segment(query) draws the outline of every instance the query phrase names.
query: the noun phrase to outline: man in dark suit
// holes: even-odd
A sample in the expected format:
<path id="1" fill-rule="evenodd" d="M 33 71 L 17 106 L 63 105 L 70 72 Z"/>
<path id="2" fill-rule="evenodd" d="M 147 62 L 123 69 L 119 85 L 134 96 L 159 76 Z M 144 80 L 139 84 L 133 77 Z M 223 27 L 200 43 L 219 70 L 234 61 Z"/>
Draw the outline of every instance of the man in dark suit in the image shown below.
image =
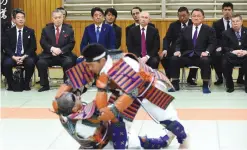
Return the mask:
<path id="1" fill-rule="evenodd" d="M 59 65 L 63 67 L 64 72 L 75 64 L 75 60 L 73 58 L 72 51 L 74 47 L 75 43 L 74 37 L 74 33 L 73 29 L 65 25 L 63 25 L 63 15 L 61 11 L 57 9 L 52 12 L 52 16 L 53 24 L 46 26 L 42 31 L 40 42 L 41 47 L 43 48 L 43 52 L 40 54 L 39 59 L 37 63 L 37 67 L 39 72 L 40 80 L 40 85 L 42 86 L 38 91 L 40 92 L 45 91 L 50 89 L 49 84 L 47 71 L 49 67 L 55 65 Z M 66 75 L 64 75 L 64 80 L 66 80 Z"/>
<path id="2" fill-rule="evenodd" d="M 122 31 L 121 27 L 120 27 L 117 25 L 115 23 L 117 16 L 117 11 L 113 8 L 108 8 L 107 10 L 106 8 L 105 15 L 105 23 L 108 24 L 113 27 L 113 28 L 115 32 L 116 38 L 116 42 L 115 47 L 116 49 L 120 49 L 118 48 L 122 45 L 121 44 Z"/>
<path id="3" fill-rule="evenodd" d="M 130 29 L 133 27 L 137 26 L 141 23 L 139 22 L 140 14 L 142 11 L 143 10 L 139 7 L 133 7 L 131 11 L 130 12 L 132 16 L 132 18 L 133 18 L 135 22 L 132 24 L 126 27 L 126 42 L 127 40 L 128 34 Z M 155 25 L 149 22 L 148 25 L 154 27 L 155 27 Z"/>
<path id="4" fill-rule="evenodd" d="M 86 27 L 82 39 L 80 47 L 81 53 L 86 45 L 93 43 L 98 43 L 104 46 L 105 48 L 110 49 L 115 49 L 115 43 L 116 45 L 115 38 L 116 38 L 114 30 L 111 26 L 107 24 L 103 24 L 103 22 L 104 14 L 102 9 L 98 7 L 92 8 L 91 15 L 94 21 L 94 23 Z"/>
<path id="5" fill-rule="evenodd" d="M 179 20 L 175 21 L 176 22 L 171 23 L 166 34 L 166 35 L 163 40 L 163 50 L 161 54 L 160 52 L 160 57 L 162 65 L 165 70 L 167 76 L 170 78 L 170 60 L 173 55 L 175 51 L 176 43 L 176 41 L 179 36 L 181 29 L 186 27 L 192 25 L 192 22 L 190 18 L 189 20 L 189 12 L 187 8 L 185 7 L 180 7 L 178 10 L 178 16 Z M 196 84 L 193 79 L 193 78 L 195 79 L 196 77 L 197 69 L 190 69 L 189 75 L 187 79 L 187 82 L 192 85 L 196 85 Z"/>
<path id="6" fill-rule="evenodd" d="M 160 40 L 159 33 L 157 29 L 153 27 L 148 25 L 148 24 L 150 17 L 148 12 L 141 12 L 140 15 L 140 25 L 132 28 L 130 29 L 127 41 L 127 44 L 128 52 L 133 53 L 138 57 L 139 57 L 151 67 L 154 69 L 158 69 L 159 62 L 159 60 L 160 62 L 158 53 L 160 46 Z"/>
<path id="7" fill-rule="evenodd" d="M 5 55 L 5 50 L 4 50 L 6 46 L 7 40 L 6 42 L 7 38 L 6 33 L 9 29 L 14 27 L 16 26 L 14 16 L 15 13 L 16 15 L 16 11 L 21 9 L 17 8 L 16 8 L 12 10 L 11 15 L 11 20 L 5 22 L 1 22 L 1 67 L 3 68 L 4 57 Z M 1 69 L 1 72 L 4 76 L 4 72 L 3 69 Z"/>
<path id="8" fill-rule="evenodd" d="M 232 76 L 232 71 L 234 66 L 241 66 L 244 72 L 245 77 L 247 77 L 247 28 L 242 26 L 243 25 L 243 21 L 241 15 L 233 15 L 231 20 L 232 22 L 232 28 L 228 29 L 228 30 L 223 32 L 222 37 L 222 46 L 225 53 L 223 61 L 223 70 L 224 76 L 226 79 L 226 85 L 227 89 L 226 91 L 230 93 L 234 91 L 234 86 Z M 247 94 L 247 81 L 245 78 L 245 91 Z"/>
<path id="9" fill-rule="evenodd" d="M 34 32 L 34 30 L 25 26 L 25 13 L 21 10 L 15 10 L 17 11 L 13 14 L 14 20 L 15 18 L 16 27 L 14 27 L 10 29 L 6 32 L 6 38 L 5 55 L 5 59 L 3 65 L 5 75 L 7 79 L 8 85 L 8 89 L 6 90 L 13 90 L 12 84 L 13 80 L 12 75 L 13 74 L 12 69 L 15 66 L 19 65 L 23 65 L 25 70 L 25 81 L 24 90 L 30 90 L 29 84 L 34 71 L 36 59 L 36 54 L 35 52 L 37 47 L 36 46 L 36 40 Z"/>
<path id="10" fill-rule="evenodd" d="M 212 54 L 213 64 L 217 77 L 217 81 L 213 84 L 217 85 L 221 85 L 223 82 L 223 78 L 222 59 L 225 52 L 223 51 L 222 46 L 222 32 L 232 27 L 231 20 L 233 9 L 233 4 L 230 2 L 225 2 L 224 4 L 223 2 L 222 9 L 223 17 L 220 19 L 214 22 L 212 27 L 215 29 L 216 33 L 217 40 L 216 51 Z M 243 78 L 243 72 L 240 68 L 237 83 L 242 84 L 244 83 Z"/>
<path id="11" fill-rule="evenodd" d="M 180 67 L 189 66 L 191 65 L 200 67 L 203 81 L 203 93 L 211 93 L 208 86 L 209 86 L 209 82 L 211 75 L 211 69 L 210 67 L 211 63 L 210 54 L 212 54 L 215 49 L 216 39 L 215 33 L 214 29 L 202 23 L 204 19 L 204 13 L 202 9 L 194 9 L 192 12 L 192 19 L 193 25 L 182 29 L 179 37 L 176 43 L 176 51 L 171 59 L 171 66 L 172 68 L 171 73 L 172 83 L 174 86 L 175 90 L 179 90 L 179 81 Z"/>

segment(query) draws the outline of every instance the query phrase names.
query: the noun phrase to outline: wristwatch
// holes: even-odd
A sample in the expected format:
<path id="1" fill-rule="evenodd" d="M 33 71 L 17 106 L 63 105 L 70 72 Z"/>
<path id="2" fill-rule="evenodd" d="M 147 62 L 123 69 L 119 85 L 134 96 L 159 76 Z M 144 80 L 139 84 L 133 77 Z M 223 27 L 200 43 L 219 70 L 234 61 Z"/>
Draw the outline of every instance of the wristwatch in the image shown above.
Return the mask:
<path id="1" fill-rule="evenodd" d="M 208 55 L 209 57 L 210 55 L 210 54 L 207 50 L 206 52 Z"/>

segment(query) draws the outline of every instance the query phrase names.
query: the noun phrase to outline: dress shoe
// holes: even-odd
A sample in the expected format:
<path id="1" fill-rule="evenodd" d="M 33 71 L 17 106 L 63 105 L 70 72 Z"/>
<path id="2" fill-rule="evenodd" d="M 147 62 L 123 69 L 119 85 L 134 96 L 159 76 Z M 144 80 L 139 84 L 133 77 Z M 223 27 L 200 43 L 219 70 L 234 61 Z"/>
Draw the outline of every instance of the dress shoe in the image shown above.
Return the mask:
<path id="1" fill-rule="evenodd" d="M 179 80 L 174 80 L 173 79 L 172 84 L 174 88 L 175 89 L 172 88 L 167 91 L 172 92 L 173 92 L 181 90 L 180 89 L 179 84 Z"/>
<path id="2" fill-rule="evenodd" d="M 234 91 L 234 88 L 227 88 L 226 92 L 231 93 Z"/>
<path id="3" fill-rule="evenodd" d="M 215 82 L 214 81 L 214 85 L 219 85 L 223 84 L 223 80 L 220 79 Z"/>
<path id="4" fill-rule="evenodd" d="M 187 80 L 187 83 L 190 85 L 197 85 L 197 83 L 193 80 Z"/>
<path id="5" fill-rule="evenodd" d="M 11 87 L 9 87 L 8 86 L 7 91 L 13 91 L 13 88 Z"/>
<path id="6" fill-rule="evenodd" d="M 247 93 L 247 88 L 245 88 L 245 93 Z"/>
<path id="7" fill-rule="evenodd" d="M 29 86 L 25 86 L 24 89 L 26 91 L 30 91 L 31 89 Z"/>
<path id="8" fill-rule="evenodd" d="M 48 86 L 44 86 L 37 91 L 40 92 L 51 90 L 50 89 L 50 87 Z"/>
<path id="9" fill-rule="evenodd" d="M 203 88 L 202 89 L 204 94 L 207 94 L 211 93 L 211 92 L 208 86 L 203 86 Z"/>

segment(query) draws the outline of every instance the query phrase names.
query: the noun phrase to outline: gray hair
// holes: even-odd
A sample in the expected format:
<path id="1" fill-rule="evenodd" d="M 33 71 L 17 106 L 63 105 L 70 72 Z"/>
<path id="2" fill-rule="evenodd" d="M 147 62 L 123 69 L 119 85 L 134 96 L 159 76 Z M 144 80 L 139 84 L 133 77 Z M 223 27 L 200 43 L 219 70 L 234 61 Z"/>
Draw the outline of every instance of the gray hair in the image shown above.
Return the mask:
<path id="1" fill-rule="evenodd" d="M 60 97 L 56 99 L 58 106 L 58 114 L 63 114 L 61 115 L 67 116 L 72 113 L 72 110 L 75 105 L 76 100 L 74 95 L 72 95 L 74 94 L 70 92 L 66 92 L 64 93 L 60 96 Z"/>
<path id="2" fill-rule="evenodd" d="M 51 15 L 53 16 L 54 13 L 61 13 L 63 16 L 63 14 L 62 10 L 58 9 L 54 9 L 56 10 L 53 10 Z"/>

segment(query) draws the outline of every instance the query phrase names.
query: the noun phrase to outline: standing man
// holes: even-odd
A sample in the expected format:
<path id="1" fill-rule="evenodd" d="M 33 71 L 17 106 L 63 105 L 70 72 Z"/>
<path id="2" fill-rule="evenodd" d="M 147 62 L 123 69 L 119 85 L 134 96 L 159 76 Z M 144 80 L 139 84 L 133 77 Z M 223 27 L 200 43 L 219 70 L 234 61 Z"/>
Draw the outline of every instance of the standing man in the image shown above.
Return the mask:
<path id="1" fill-rule="evenodd" d="M 3 65 L 5 75 L 7 79 L 8 86 L 7 90 L 12 91 L 13 89 L 13 84 L 12 86 L 13 79 L 12 77 L 13 73 L 12 68 L 15 66 L 20 65 L 24 66 L 25 74 L 24 90 L 28 90 L 27 91 L 31 90 L 29 84 L 34 71 L 36 59 L 36 54 L 35 52 L 37 48 L 36 44 L 36 40 L 34 32 L 34 30 L 26 26 L 25 25 L 25 12 L 19 9 L 14 11 L 16 12 L 12 14 L 15 21 L 16 26 L 11 28 L 6 32 L 5 37 L 6 35 L 5 55 L 5 59 Z"/>
<path id="2" fill-rule="evenodd" d="M 139 7 L 133 7 L 131 11 L 130 12 L 132 16 L 133 20 L 134 18 L 134 23 L 126 27 L 126 41 L 127 41 L 129 30 L 133 27 L 140 25 L 139 18 L 140 20 L 140 14 L 142 11 L 143 10 Z M 155 27 L 155 25 L 151 23 L 148 23 L 148 25 Z"/>
<path id="3" fill-rule="evenodd" d="M 121 44 L 122 30 L 120 26 L 119 28 L 119 26 L 115 24 L 115 22 L 117 18 L 117 11 L 113 8 L 108 8 L 107 10 L 106 8 L 105 15 L 105 23 L 108 24 L 113 27 L 113 28 L 115 32 L 116 37 L 116 41 L 115 48 L 118 49 L 120 49 L 118 48 L 122 45 Z"/>
<path id="4" fill-rule="evenodd" d="M 204 11 L 201 9 L 197 8 L 193 10 L 192 11 L 192 19 L 193 25 L 185 28 L 181 30 L 181 33 L 176 43 L 176 51 L 171 59 L 171 66 L 172 68 L 171 73 L 172 83 L 176 91 L 180 90 L 179 85 L 180 68 L 186 66 L 191 65 L 200 67 L 201 71 L 201 75 L 203 80 L 203 87 L 202 89 L 203 93 L 212 93 L 209 89 L 209 81 L 211 77 L 211 61 L 210 54 L 212 54 L 215 49 L 216 39 L 215 33 L 214 29 L 202 23 L 204 19 Z"/>
<path id="5" fill-rule="evenodd" d="M 188 9 L 185 7 L 180 7 L 178 10 L 178 16 L 179 20 L 175 21 L 176 22 L 171 23 L 166 34 L 166 35 L 163 40 L 163 51 L 164 52 L 160 53 L 160 57 L 162 65 L 165 70 L 167 76 L 170 78 L 170 73 L 171 69 L 169 68 L 170 66 L 170 60 L 173 55 L 175 51 L 176 43 L 176 41 L 179 36 L 180 30 L 188 26 L 192 25 L 192 22 L 190 18 L 189 20 L 190 15 Z M 192 85 L 196 85 L 196 84 L 193 79 L 194 78 L 195 80 L 196 76 L 197 69 L 190 69 L 189 75 L 187 81 L 188 83 Z"/>
<path id="6" fill-rule="evenodd" d="M 104 14 L 103 10 L 101 8 L 97 7 L 91 9 L 91 15 L 94 22 L 94 23 L 86 27 L 83 35 L 80 47 L 81 52 L 81 54 L 85 46 L 92 43 L 98 43 L 102 45 L 107 49 L 115 49 L 115 43 L 116 45 L 115 38 L 116 38 L 114 30 L 111 26 L 107 24 L 103 24 Z"/>
<path id="7" fill-rule="evenodd" d="M 40 92 L 45 91 L 50 89 L 49 84 L 47 71 L 49 66 L 59 65 L 63 67 L 64 72 L 75 64 L 75 60 L 73 58 L 72 51 L 74 47 L 75 43 L 74 37 L 74 33 L 73 29 L 65 25 L 63 25 L 63 15 L 61 11 L 57 9 L 52 12 L 52 17 L 53 25 L 49 25 L 44 28 L 43 28 L 40 41 L 41 47 L 43 48 L 43 52 L 40 54 L 39 59 L 37 63 L 37 67 L 39 72 L 40 78 L 40 85 L 42 86 L 38 91 Z M 66 76 L 64 74 L 64 81 L 66 80 Z"/>
<path id="8" fill-rule="evenodd" d="M 149 19 L 150 21 L 150 16 L 148 12 L 141 12 L 140 15 L 140 25 L 134 27 L 130 29 L 129 34 L 127 40 L 127 44 L 128 52 L 133 53 L 138 57 L 139 57 L 148 65 L 152 68 L 154 69 L 158 69 L 159 61 L 160 61 L 159 58 L 158 52 L 160 48 L 160 40 L 159 33 L 157 29 L 149 25 L 148 26 Z"/>
<path id="9" fill-rule="evenodd" d="M 213 84 L 217 85 L 221 85 L 223 82 L 223 76 L 222 62 L 223 56 L 225 52 L 222 47 L 222 32 L 232 27 L 231 16 L 232 18 L 233 8 L 233 4 L 230 2 L 225 2 L 224 4 L 223 2 L 222 9 L 223 17 L 220 19 L 214 22 L 212 27 L 214 28 L 216 32 L 217 44 L 215 54 L 214 52 L 212 56 L 213 60 L 213 63 L 217 77 L 217 81 Z M 243 84 L 244 83 L 243 78 L 243 72 L 240 68 L 237 83 Z"/>
<path id="10" fill-rule="evenodd" d="M 227 30 L 223 32 L 222 37 L 222 45 L 224 52 L 225 50 L 225 55 L 223 61 L 223 68 L 224 76 L 226 79 L 226 85 L 227 89 L 226 91 L 230 93 L 234 91 L 234 86 L 232 76 L 232 71 L 234 66 L 241 66 L 244 72 L 245 77 L 247 77 L 247 28 L 242 26 L 243 25 L 243 21 L 241 15 L 236 14 L 238 15 L 233 15 L 231 20 L 232 22 L 232 28 Z M 245 91 L 247 94 L 247 81 L 245 78 Z"/>

